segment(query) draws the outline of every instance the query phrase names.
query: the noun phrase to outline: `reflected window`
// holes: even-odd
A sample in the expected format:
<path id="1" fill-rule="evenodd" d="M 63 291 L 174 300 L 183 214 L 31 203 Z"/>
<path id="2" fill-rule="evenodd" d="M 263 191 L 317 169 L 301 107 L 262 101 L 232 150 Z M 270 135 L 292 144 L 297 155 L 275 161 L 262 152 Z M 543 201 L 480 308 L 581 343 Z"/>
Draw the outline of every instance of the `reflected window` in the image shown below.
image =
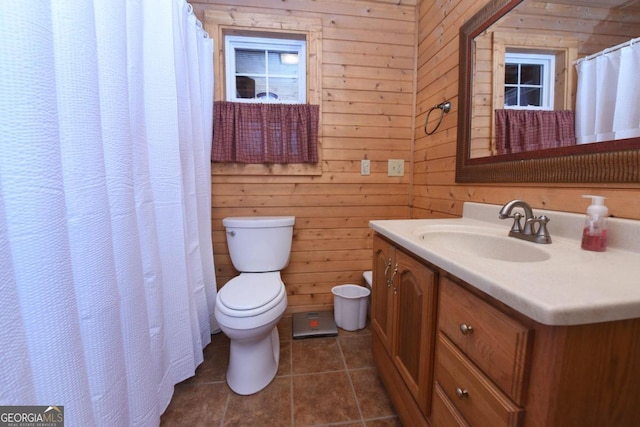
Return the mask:
<path id="1" fill-rule="evenodd" d="M 506 52 L 505 57 L 505 71 L 504 104 L 505 108 L 520 109 L 553 110 L 555 56 L 546 54 L 512 53 Z"/>
<path id="2" fill-rule="evenodd" d="M 226 101 L 238 102 L 285 103 L 294 104 L 306 103 L 306 40 L 238 36 L 225 36 L 226 70 Z"/>

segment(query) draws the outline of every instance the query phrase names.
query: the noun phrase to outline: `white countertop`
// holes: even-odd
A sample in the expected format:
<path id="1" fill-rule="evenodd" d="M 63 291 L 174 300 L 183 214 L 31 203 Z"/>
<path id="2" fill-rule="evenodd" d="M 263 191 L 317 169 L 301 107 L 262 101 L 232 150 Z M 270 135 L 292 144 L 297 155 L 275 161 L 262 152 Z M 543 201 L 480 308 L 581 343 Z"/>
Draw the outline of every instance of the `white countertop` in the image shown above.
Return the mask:
<path id="1" fill-rule="evenodd" d="M 541 323 L 549 325 L 577 325 L 633 318 L 640 318 L 640 221 L 609 218 L 607 252 L 584 251 L 579 246 L 584 219 L 583 215 L 562 212 L 534 209 L 536 217 L 543 214 L 551 218 L 548 227 L 553 242 L 549 244 L 538 244 L 520 240 L 523 244 L 532 245 L 549 253 L 549 259 L 537 262 L 512 262 L 478 256 L 472 256 L 449 245 L 439 244 L 426 245 L 415 232 L 420 227 L 437 225 L 457 227 L 481 227 L 499 236 L 507 235 L 512 223 L 512 219 L 498 220 L 498 213 L 501 206 L 475 203 L 465 203 L 462 218 L 450 219 L 376 220 L 369 223 L 372 229 L 423 259 L 445 270 L 525 315 Z"/>

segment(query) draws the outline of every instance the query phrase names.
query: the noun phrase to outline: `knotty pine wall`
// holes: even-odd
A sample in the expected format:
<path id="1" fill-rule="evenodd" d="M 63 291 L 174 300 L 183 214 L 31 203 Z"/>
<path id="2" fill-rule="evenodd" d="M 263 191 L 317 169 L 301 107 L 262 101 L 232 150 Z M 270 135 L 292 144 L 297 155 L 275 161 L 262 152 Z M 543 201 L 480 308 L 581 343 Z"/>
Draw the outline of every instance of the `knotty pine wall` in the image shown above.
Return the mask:
<path id="1" fill-rule="evenodd" d="M 486 0 L 421 0 L 419 6 L 416 115 L 415 128 L 415 147 L 413 155 L 413 181 L 411 191 L 411 217 L 416 218 L 435 218 L 461 216 L 464 201 L 501 204 L 511 199 L 518 198 L 527 200 L 533 207 L 583 213 L 590 202 L 581 198 L 582 194 L 598 194 L 608 197 L 606 203 L 612 215 L 623 218 L 640 219 L 640 184 L 596 184 L 592 185 L 562 184 L 455 184 L 455 166 L 458 100 L 458 60 L 459 30 L 462 24 L 490 1 Z M 422 128 L 428 108 L 446 99 L 452 101 L 453 111 L 446 115 L 438 132 L 427 137 Z M 552 221 L 549 226 L 552 233 Z"/>
<path id="2" fill-rule="evenodd" d="M 199 18 L 204 21 L 204 10 L 237 11 L 317 18 L 323 22 L 322 74 L 322 174 L 313 176 L 248 175 L 238 174 L 212 175 L 212 195 L 213 236 L 218 287 L 236 274 L 229 260 L 221 219 L 226 216 L 251 215 L 295 215 L 297 219 L 290 265 L 283 273 L 289 296 L 289 312 L 328 308 L 332 303 L 331 286 L 344 283 L 361 283 L 361 272 L 371 267 L 371 231 L 366 224 L 371 219 L 398 218 L 436 218 L 461 216 L 464 201 L 501 204 L 513 198 L 523 198 L 537 208 L 584 212 L 588 203 L 579 196 L 588 192 L 606 195 L 611 214 L 619 217 L 640 219 L 640 185 L 506 184 L 455 184 L 458 95 L 458 35 L 460 26 L 490 0 L 418 0 L 417 12 L 414 0 L 321 0 L 239 0 L 213 1 L 191 1 Z M 452 101 L 453 111 L 446 115 L 439 130 L 429 137 L 424 134 L 423 125 L 428 108 L 445 100 Z M 389 178 L 386 173 L 388 158 L 404 158 L 406 174 L 404 178 Z M 371 160 L 372 176 L 359 176 L 359 162 L 365 156 Z"/>
<path id="3" fill-rule="evenodd" d="M 218 288 L 237 274 L 230 262 L 221 218 L 229 216 L 296 215 L 290 264 L 282 273 L 286 285 L 290 312 L 332 308 L 333 298 L 330 289 L 337 284 L 362 283 L 362 272 L 372 268 L 372 233 L 368 226 L 370 219 L 406 218 L 410 216 L 409 202 L 413 129 L 416 29 L 416 0 L 286 0 L 201 0 L 191 2 L 199 19 L 204 22 L 205 11 L 243 12 L 320 19 L 322 23 L 321 145 L 322 173 L 315 175 L 254 175 L 237 172 L 220 175 L 221 166 L 213 164 L 212 187 L 213 240 Z M 405 160 L 405 177 L 387 177 L 387 162 L 389 158 Z M 371 176 L 360 176 L 360 159 L 371 159 Z"/>

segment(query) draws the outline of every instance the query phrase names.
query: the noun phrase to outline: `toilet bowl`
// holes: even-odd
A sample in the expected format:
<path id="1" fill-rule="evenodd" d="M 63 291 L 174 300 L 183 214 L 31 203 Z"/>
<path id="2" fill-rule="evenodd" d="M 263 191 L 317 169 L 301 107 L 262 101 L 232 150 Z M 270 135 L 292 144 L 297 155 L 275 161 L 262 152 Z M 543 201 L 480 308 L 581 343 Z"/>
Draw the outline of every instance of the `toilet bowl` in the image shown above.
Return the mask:
<path id="1" fill-rule="evenodd" d="M 287 308 L 286 290 L 279 271 L 288 265 L 294 217 L 235 217 L 222 220 L 227 232 L 227 242 L 232 262 L 240 274 L 228 282 L 219 290 L 215 306 L 215 316 L 221 330 L 230 340 L 229 364 L 226 376 L 229 387 L 238 394 L 245 395 L 256 393 L 268 385 L 276 375 L 279 365 L 280 343 L 277 325 Z"/>
<path id="2" fill-rule="evenodd" d="M 227 383 L 234 392 L 243 395 L 253 394 L 267 386 L 275 376 L 278 369 L 280 344 L 277 326 L 287 307 L 286 292 L 278 271 L 269 273 L 242 273 L 224 286 L 219 293 L 216 301 L 215 316 L 222 331 L 230 340 L 230 355 L 227 373 Z"/>

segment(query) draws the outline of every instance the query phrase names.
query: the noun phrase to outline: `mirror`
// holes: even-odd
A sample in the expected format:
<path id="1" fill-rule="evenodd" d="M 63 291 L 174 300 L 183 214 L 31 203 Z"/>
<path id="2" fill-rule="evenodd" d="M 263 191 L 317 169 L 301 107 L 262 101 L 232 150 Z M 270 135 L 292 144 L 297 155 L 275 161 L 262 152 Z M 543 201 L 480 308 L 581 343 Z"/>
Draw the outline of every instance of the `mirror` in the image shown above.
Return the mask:
<path id="1" fill-rule="evenodd" d="M 531 150 L 508 154 L 497 154 L 491 136 L 495 112 L 492 105 L 504 106 L 505 81 L 504 53 L 513 50 L 513 46 L 523 46 L 535 53 L 553 53 L 557 65 L 555 76 L 555 95 L 551 102 L 555 109 L 575 110 L 575 87 L 576 81 L 574 60 L 612 46 L 640 35 L 640 0 L 552 0 L 547 2 L 531 0 L 493 0 L 460 28 L 460 52 L 458 139 L 456 163 L 456 182 L 586 182 L 600 183 L 623 182 L 640 182 L 640 138 L 602 141 L 597 143 Z M 579 17 L 580 31 L 601 26 L 618 29 L 621 36 L 611 35 L 612 31 L 605 37 L 568 30 L 568 20 Z M 483 58 L 481 49 L 486 48 L 487 34 L 491 37 L 489 47 L 493 52 Z M 487 69 L 501 71 L 487 78 L 480 73 Z M 502 64 L 496 62 L 495 57 L 500 57 L 500 51 L 503 59 Z M 491 108 L 484 112 L 480 110 L 483 105 Z M 614 21 L 614 17 L 621 17 L 621 22 Z M 491 90 L 502 87 L 502 92 Z"/>

